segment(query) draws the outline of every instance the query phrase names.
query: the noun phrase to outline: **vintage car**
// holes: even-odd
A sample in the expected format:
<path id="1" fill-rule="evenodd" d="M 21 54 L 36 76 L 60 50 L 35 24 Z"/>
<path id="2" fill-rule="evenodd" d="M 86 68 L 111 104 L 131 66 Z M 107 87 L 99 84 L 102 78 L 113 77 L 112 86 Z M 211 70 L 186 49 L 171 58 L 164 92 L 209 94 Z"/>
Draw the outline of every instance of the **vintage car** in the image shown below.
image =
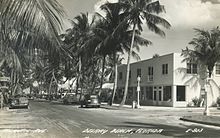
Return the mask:
<path id="1" fill-rule="evenodd" d="M 84 95 L 80 103 L 81 103 L 81 107 L 85 107 L 83 106 L 88 107 L 100 107 L 101 103 L 98 95 L 92 95 L 86 94 L 88 95 Z"/>
<path id="2" fill-rule="evenodd" d="M 66 93 L 64 97 L 63 98 L 63 103 L 66 104 L 72 104 L 80 102 L 79 101 L 79 95 L 77 95 L 74 93 Z"/>
<path id="3" fill-rule="evenodd" d="M 9 99 L 9 109 L 18 108 L 28 108 L 29 104 L 29 102 L 28 97 L 21 95 L 17 95 L 15 96 L 14 96 L 10 98 Z"/>

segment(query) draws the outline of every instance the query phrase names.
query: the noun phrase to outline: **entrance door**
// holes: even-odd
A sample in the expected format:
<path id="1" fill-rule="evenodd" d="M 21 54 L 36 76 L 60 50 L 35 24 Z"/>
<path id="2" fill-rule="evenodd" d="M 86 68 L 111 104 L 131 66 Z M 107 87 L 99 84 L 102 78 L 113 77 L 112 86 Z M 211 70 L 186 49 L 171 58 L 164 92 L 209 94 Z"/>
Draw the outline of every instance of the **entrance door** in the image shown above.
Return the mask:
<path id="1" fill-rule="evenodd" d="M 184 86 L 177 86 L 177 91 L 176 98 L 177 102 L 180 101 L 186 101 L 186 87 Z"/>
<path id="2" fill-rule="evenodd" d="M 154 104 L 156 105 L 160 105 L 160 100 L 161 102 L 163 98 L 162 95 L 162 86 L 154 86 L 153 95 Z"/>

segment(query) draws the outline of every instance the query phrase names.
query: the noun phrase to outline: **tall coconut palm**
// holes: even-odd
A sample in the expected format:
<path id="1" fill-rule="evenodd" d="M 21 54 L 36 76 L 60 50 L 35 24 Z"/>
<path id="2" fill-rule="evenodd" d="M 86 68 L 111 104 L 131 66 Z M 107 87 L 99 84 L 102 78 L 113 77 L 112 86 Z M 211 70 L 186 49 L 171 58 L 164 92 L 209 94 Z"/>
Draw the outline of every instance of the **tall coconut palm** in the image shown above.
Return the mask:
<path id="1" fill-rule="evenodd" d="M 102 11 L 104 11 L 105 15 L 103 16 L 102 16 L 97 13 L 101 18 L 100 22 L 98 22 L 95 29 L 94 28 L 95 39 L 98 39 L 98 43 L 99 43 L 97 48 L 99 51 L 101 55 L 113 56 L 114 61 L 115 75 L 115 80 L 117 79 L 117 72 L 116 74 L 117 68 L 118 58 L 118 54 L 126 52 L 130 50 L 130 45 L 129 40 L 130 40 L 132 36 L 132 32 L 128 30 L 129 26 L 129 25 L 126 19 L 127 18 L 126 13 L 122 12 L 124 11 L 123 6 L 124 8 L 123 3 L 109 3 L 107 2 L 100 7 Z M 135 42 L 134 46 L 137 50 L 138 52 L 140 44 L 141 45 L 147 45 L 151 44 L 151 42 L 136 35 L 135 38 Z M 114 97 L 116 90 L 117 85 L 117 81 L 114 81 L 115 85 L 112 99 L 114 99 Z M 136 54 L 133 50 L 131 55 L 138 57 L 137 52 Z"/>
<path id="2" fill-rule="evenodd" d="M 164 31 L 161 30 L 158 25 L 160 25 L 166 28 L 170 28 L 171 25 L 164 19 L 156 15 L 157 14 L 161 14 L 159 13 L 165 12 L 164 6 L 163 6 L 158 2 L 160 1 L 146 0 L 119 0 L 119 3 L 123 3 L 125 6 L 125 13 L 127 13 L 128 19 L 129 24 L 131 25 L 133 34 L 132 37 L 131 42 L 130 51 L 128 55 L 127 63 L 127 67 L 126 78 L 124 95 L 121 104 L 121 106 L 124 105 L 126 100 L 128 88 L 129 75 L 130 67 L 130 58 L 132 51 L 132 50 L 134 43 L 135 38 L 136 30 L 143 31 L 142 26 L 143 22 L 145 21 L 147 26 L 150 31 L 152 31 L 161 36 L 165 36 L 165 35 Z"/>
<path id="3" fill-rule="evenodd" d="M 101 18 L 97 24 L 95 29 L 94 32 L 96 38 L 99 38 L 97 49 L 99 54 L 103 56 L 102 72 L 101 79 L 99 94 L 100 96 L 102 87 L 104 75 L 105 65 L 106 56 L 109 56 L 114 55 L 114 58 L 117 54 L 115 53 L 123 51 L 122 50 L 122 48 L 120 45 L 121 41 L 117 37 L 119 33 L 119 25 L 123 20 L 123 14 L 121 13 L 122 9 L 120 5 L 116 3 L 110 3 L 108 2 L 100 6 L 100 8 L 103 12 L 104 10 L 105 15 L 103 16 L 98 13 L 95 14 L 99 16 Z M 128 25 L 129 24 L 124 24 L 124 26 L 122 27 L 122 24 L 120 27 L 122 32 L 122 28 L 124 29 L 123 31 L 127 31 Z"/>
<path id="4" fill-rule="evenodd" d="M 212 29 L 209 31 L 199 29 L 195 29 L 196 35 L 196 37 L 192 39 L 193 40 L 188 43 L 194 47 L 194 49 L 190 49 L 187 47 L 184 51 L 183 49 L 182 54 L 185 58 L 184 61 L 188 61 L 188 62 L 192 61 L 195 62 L 200 65 L 204 69 L 203 74 L 199 75 L 200 79 L 205 81 L 208 83 L 205 85 L 209 85 L 210 87 L 210 82 L 215 64 L 220 61 L 220 31 L 218 27 L 213 29 Z M 207 98 L 207 89 L 206 91 L 206 105 L 204 113 L 204 115 L 209 115 L 208 105 Z M 208 70 L 208 75 L 207 73 Z M 207 80 L 208 78 L 208 82 Z"/>
<path id="5" fill-rule="evenodd" d="M 73 27 L 67 30 L 67 34 L 64 39 L 64 43 L 68 45 L 67 47 L 69 47 L 70 51 L 76 58 L 74 59 L 77 67 L 77 89 L 80 87 L 82 87 L 81 83 L 83 75 L 84 64 L 88 58 L 86 58 L 88 54 L 92 52 L 93 51 L 87 51 L 86 43 L 89 38 L 91 32 L 91 28 L 93 25 L 95 19 L 94 17 L 90 23 L 89 18 L 89 17 L 88 13 L 81 13 L 81 14 L 75 17 L 71 22 L 73 26 Z M 77 91 L 78 93 L 78 90 Z"/>

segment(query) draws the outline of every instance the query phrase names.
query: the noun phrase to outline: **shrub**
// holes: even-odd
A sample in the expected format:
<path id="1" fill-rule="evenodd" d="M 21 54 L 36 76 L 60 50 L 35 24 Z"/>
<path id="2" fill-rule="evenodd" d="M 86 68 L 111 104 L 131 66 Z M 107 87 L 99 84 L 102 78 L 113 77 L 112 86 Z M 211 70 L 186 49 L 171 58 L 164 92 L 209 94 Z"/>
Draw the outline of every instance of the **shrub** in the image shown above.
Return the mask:
<path id="1" fill-rule="evenodd" d="M 195 107 L 200 107 L 200 105 L 203 100 L 202 98 L 198 98 L 196 97 L 192 99 L 192 101 Z"/>
<path id="2" fill-rule="evenodd" d="M 198 104 L 199 99 L 196 97 L 192 99 L 192 101 L 194 105 L 195 106 L 199 105 Z"/>
<path id="3" fill-rule="evenodd" d="M 219 107 L 220 105 L 220 97 L 218 97 L 216 102 Z"/>

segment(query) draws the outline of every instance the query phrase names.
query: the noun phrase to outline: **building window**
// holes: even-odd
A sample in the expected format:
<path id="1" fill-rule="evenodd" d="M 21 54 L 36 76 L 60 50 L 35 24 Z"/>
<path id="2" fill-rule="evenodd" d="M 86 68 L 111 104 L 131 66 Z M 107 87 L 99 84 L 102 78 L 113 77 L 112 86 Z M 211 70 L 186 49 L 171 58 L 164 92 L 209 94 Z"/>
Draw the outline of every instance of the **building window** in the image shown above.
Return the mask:
<path id="1" fill-rule="evenodd" d="M 220 63 L 219 63 L 217 64 L 216 65 L 216 74 L 218 74 L 219 76 L 220 72 Z"/>
<path id="2" fill-rule="evenodd" d="M 137 69 L 137 77 L 141 77 L 141 69 Z"/>
<path id="3" fill-rule="evenodd" d="M 177 86 L 177 96 L 176 94 L 177 98 L 176 96 L 177 101 L 185 101 L 186 100 L 185 95 L 186 95 L 185 92 L 185 86 Z"/>
<path id="4" fill-rule="evenodd" d="M 163 89 L 163 100 L 166 101 L 172 101 L 171 98 L 172 100 L 171 95 L 172 93 L 171 86 L 164 86 Z"/>
<path id="5" fill-rule="evenodd" d="M 122 72 L 119 72 L 119 80 L 122 80 L 123 75 Z"/>
<path id="6" fill-rule="evenodd" d="M 193 63 L 187 63 L 187 73 L 190 74 L 197 74 L 197 64 Z"/>
<path id="7" fill-rule="evenodd" d="M 153 67 L 148 67 L 148 81 L 153 81 Z"/>
<path id="8" fill-rule="evenodd" d="M 162 67 L 162 74 L 168 74 L 168 64 L 163 64 Z"/>
<path id="9" fill-rule="evenodd" d="M 153 87 L 151 86 L 147 87 L 146 88 L 146 99 L 149 100 L 153 100 Z"/>

